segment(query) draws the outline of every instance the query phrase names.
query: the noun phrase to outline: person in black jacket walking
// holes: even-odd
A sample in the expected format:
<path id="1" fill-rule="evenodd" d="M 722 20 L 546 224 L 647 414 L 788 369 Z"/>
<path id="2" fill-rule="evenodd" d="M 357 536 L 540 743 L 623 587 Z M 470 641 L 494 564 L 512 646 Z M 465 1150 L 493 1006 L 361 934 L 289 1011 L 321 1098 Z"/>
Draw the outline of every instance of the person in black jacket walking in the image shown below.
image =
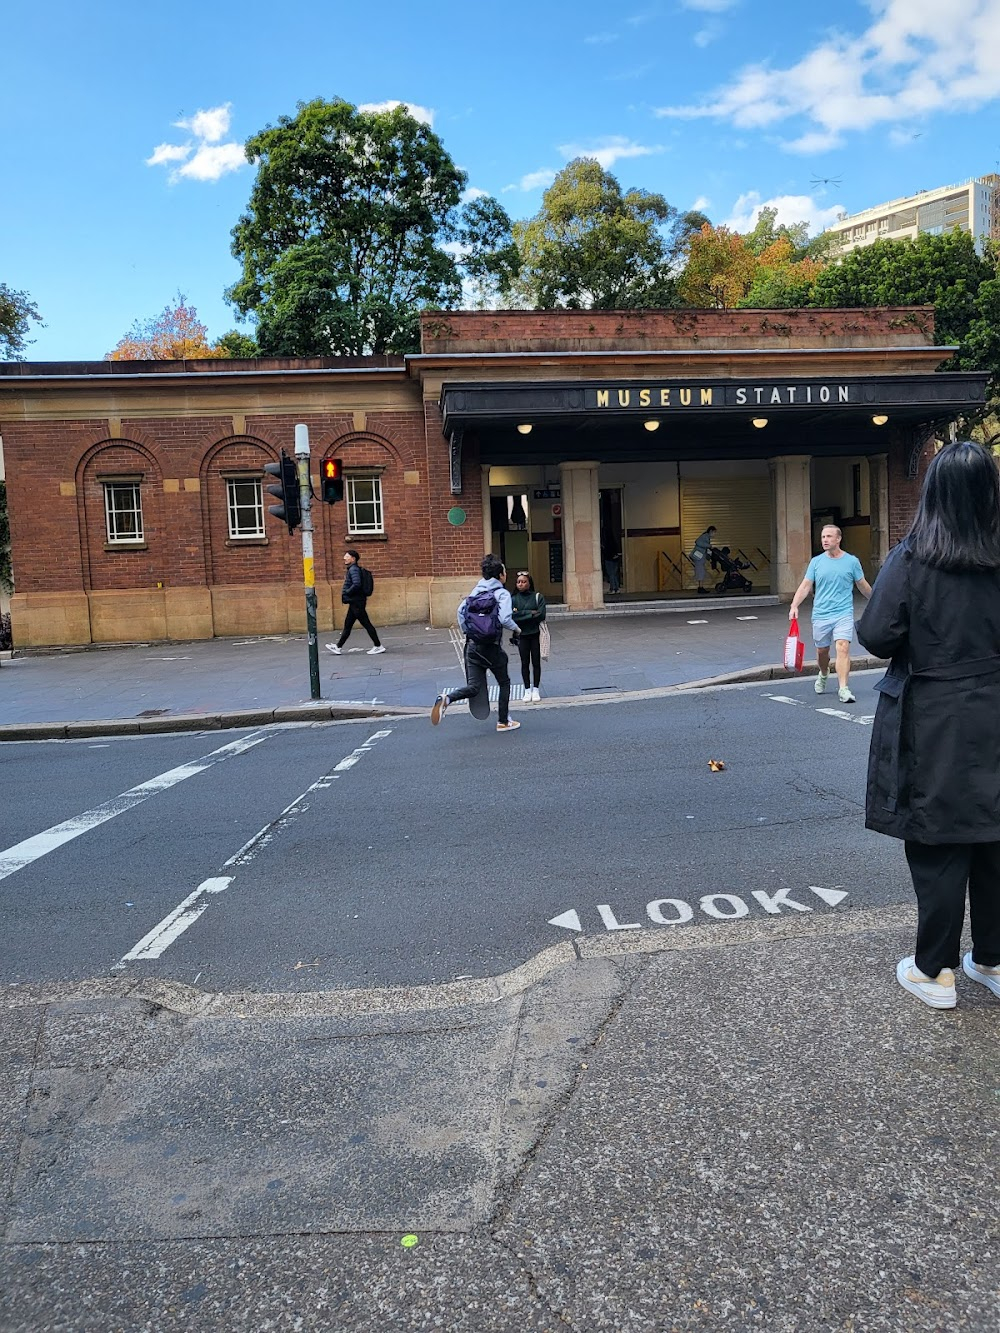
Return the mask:
<path id="1" fill-rule="evenodd" d="M 892 659 L 887 674 L 876 686 L 879 698 L 871 739 L 866 806 L 866 826 L 903 841 L 918 904 L 916 951 L 897 965 L 899 984 L 933 1008 L 954 1008 L 956 1000 L 955 980 L 968 891 L 973 949 L 961 960 L 965 974 L 1000 998 L 1000 559 L 1000 479 L 995 458 L 980 445 L 965 441 L 945 446 L 929 465 L 911 532 L 888 556 L 858 627 L 858 638 L 872 653 Z"/>
<path id="2" fill-rule="evenodd" d="M 342 592 L 342 601 L 348 608 L 343 629 L 337 643 L 327 643 L 326 648 L 336 655 L 340 654 L 356 622 L 364 626 L 372 641 L 373 647 L 368 650 L 368 655 L 376 655 L 386 652 L 385 647 L 381 644 L 377 631 L 369 619 L 366 608 L 367 598 L 361 570 L 359 553 L 355 550 L 347 550 L 344 554 L 345 576 Z"/>

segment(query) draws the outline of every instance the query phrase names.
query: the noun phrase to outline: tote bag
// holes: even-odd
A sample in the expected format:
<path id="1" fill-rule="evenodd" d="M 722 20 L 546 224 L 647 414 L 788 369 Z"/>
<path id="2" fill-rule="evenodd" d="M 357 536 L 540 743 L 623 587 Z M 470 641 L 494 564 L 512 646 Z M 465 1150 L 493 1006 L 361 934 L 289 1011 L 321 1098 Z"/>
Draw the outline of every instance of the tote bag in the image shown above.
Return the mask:
<path id="1" fill-rule="evenodd" d="M 803 669 L 805 645 L 799 634 L 799 626 L 798 619 L 794 618 L 790 623 L 788 634 L 785 642 L 783 664 L 785 669 L 799 671 Z"/>
<path id="2" fill-rule="evenodd" d="M 548 660 L 550 653 L 550 633 L 547 623 L 543 621 L 540 625 L 539 632 L 540 642 L 539 646 L 541 659 Z"/>

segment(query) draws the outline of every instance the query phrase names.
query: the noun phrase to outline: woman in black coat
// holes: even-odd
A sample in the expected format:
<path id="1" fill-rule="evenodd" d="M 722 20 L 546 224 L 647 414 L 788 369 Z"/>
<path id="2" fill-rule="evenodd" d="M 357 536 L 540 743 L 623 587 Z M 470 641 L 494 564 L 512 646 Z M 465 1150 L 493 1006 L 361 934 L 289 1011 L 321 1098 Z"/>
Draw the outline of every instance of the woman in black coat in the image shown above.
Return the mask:
<path id="1" fill-rule="evenodd" d="M 858 638 L 869 651 L 892 660 L 888 672 L 876 687 L 879 694 L 870 750 L 866 811 L 866 827 L 903 840 L 918 904 L 916 953 L 900 961 L 896 974 L 901 985 L 931 1007 L 952 1008 L 956 1003 L 955 979 L 968 890 L 973 950 L 962 959 L 965 973 L 1000 998 L 1000 477 L 994 457 L 978 443 L 961 442 L 943 447 L 929 466 L 910 533 L 888 556 L 858 627 Z"/>

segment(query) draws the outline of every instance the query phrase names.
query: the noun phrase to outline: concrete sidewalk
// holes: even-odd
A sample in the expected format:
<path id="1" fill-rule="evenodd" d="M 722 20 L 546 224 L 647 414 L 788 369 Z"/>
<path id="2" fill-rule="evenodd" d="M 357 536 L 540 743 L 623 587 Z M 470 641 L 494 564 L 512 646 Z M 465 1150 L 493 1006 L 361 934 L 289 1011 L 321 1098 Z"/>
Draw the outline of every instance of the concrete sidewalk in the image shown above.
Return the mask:
<path id="1" fill-rule="evenodd" d="M 106 647 L 17 655 L 0 669 L 0 739 L 11 739 L 209 728 L 428 709 L 442 687 L 463 683 L 461 657 L 448 630 L 419 625 L 391 626 L 380 633 L 387 653 L 368 657 L 369 639 L 357 627 L 341 658 L 324 649 L 333 634 L 320 638 L 321 703 L 309 700 L 308 643 L 304 635 Z M 779 665 L 787 624 L 787 608 L 744 602 L 693 601 L 680 611 L 638 610 L 628 606 L 601 614 L 552 616 L 552 658 L 543 664 L 542 691 L 545 698 L 609 698 L 710 680 L 785 675 Z M 514 683 L 512 698 L 517 707 L 522 697 L 518 654 L 505 639 Z M 858 657 L 857 666 L 872 665 L 874 659 Z"/>
<path id="2" fill-rule="evenodd" d="M 932 1012 L 897 987 L 893 963 L 912 946 L 912 911 L 894 909 L 727 923 L 560 943 L 508 977 L 405 991 L 212 996 L 174 985 L 121 978 L 71 988 L 8 987 L 0 992 L 0 1326 L 8 1333 L 249 1329 L 491 1333 L 685 1330 L 886 1333 L 996 1332 L 1000 1297 L 995 1179 L 1000 1142 L 996 1064 L 1000 1001 L 959 975 L 960 1008 Z"/>

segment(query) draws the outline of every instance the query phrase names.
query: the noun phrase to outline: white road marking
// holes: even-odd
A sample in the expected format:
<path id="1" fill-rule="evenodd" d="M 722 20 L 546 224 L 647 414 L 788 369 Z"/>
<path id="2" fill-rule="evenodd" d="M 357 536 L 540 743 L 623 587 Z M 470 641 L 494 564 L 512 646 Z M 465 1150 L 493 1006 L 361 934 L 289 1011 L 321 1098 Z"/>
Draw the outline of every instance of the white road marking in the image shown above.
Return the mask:
<path id="1" fill-rule="evenodd" d="M 143 958 L 158 958 L 208 907 L 207 895 L 223 892 L 233 880 L 231 876 L 207 879 L 152 930 L 129 952 L 120 960 L 119 967 L 131 960 Z"/>
<path id="2" fill-rule="evenodd" d="M 823 714 L 867 726 L 872 724 L 874 720 L 874 715 L 858 715 L 842 710 L 827 708 L 817 708 L 816 711 Z"/>
<path id="3" fill-rule="evenodd" d="M 199 759 L 165 772 L 133 788 L 90 810 L 69 819 L 0 852 L 0 881 L 59 847 L 166 790 L 224 760 L 242 753 L 268 739 L 269 733 L 257 732 L 226 745 Z"/>
<path id="4" fill-rule="evenodd" d="M 780 695 L 769 695 L 764 696 L 774 701 L 794 706 L 800 706 L 804 702 L 791 697 Z"/>
<path id="5" fill-rule="evenodd" d="M 669 897 L 655 899 L 645 904 L 646 915 L 655 926 L 674 927 L 691 923 L 695 917 L 695 907 L 682 899 Z M 751 905 L 740 895 L 724 893 L 702 895 L 697 901 L 697 911 L 711 919 L 722 921 L 750 916 Z M 750 897 L 766 915 L 781 915 L 785 911 L 809 914 L 813 908 L 790 897 L 791 887 L 785 887 L 773 892 L 752 889 Z M 596 911 L 605 930 L 611 932 L 640 929 L 640 923 L 620 922 L 610 904 L 596 904 Z M 548 920 L 548 924 L 580 933 L 585 933 L 577 909 L 569 909 Z M 809 885 L 808 889 L 829 906 L 836 907 L 850 895 L 840 888 Z"/>
<path id="6" fill-rule="evenodd" d="M 157 958 L 191 925 L 201 916 L 208 906 L 207 896 L 224 892 L 235 879 L 234 875 L 208 878 L 153 928 L 134 948 L 124 955 L 111 970 L 121 970 L 129 961 Z M 282 810 L 278 816 L 253 835 L 240 849 L 224 862 L 223 869 L 246 865 L 284 828 L 309 808 L 307 797 L 314 791 L 327 790 L 337 779 L 339 772 L 349 769 L 380 740 L 392 734 L 391 729 L 383 729 L 374 733 L 331 771 L 321 776 Z"/>
<path id="7" fill-rule="evenodd" d="M 755 615 L 748 615 L 746 616 L 738 616 L 736 617 L 738 621 L 754 621 L 759 618 Z"/>
<path id="8" fill-rule="evenodd" d="M 688 620 L 687 623 L 690 625 L 694 625 L 707 624 L 709 620 L 705 619 L 696 619 L 692 620 Z"/>

